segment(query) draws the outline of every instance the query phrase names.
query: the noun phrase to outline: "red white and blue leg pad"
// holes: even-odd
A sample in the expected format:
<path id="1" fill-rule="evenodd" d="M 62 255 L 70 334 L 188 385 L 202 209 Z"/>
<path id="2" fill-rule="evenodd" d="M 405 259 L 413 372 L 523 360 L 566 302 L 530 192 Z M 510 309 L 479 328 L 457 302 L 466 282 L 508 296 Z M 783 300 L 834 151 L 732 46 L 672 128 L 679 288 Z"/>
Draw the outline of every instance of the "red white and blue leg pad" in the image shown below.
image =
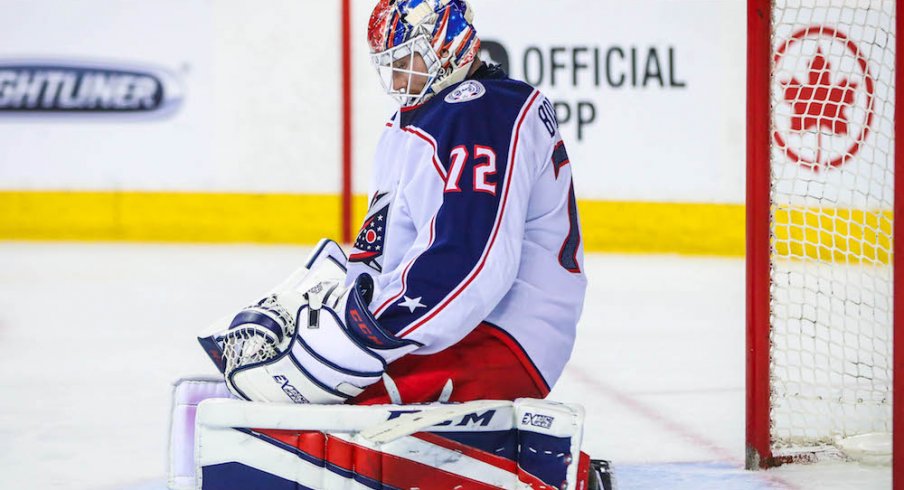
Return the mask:
<path id="1" fill-rule="evenodd" d="M 208 400 L 198 405 L 194 448 L 171 448 L 182 455 L 170 459 L 177 462 L 190 455 L 196 464 L 195 486 L 186 488 L 227 490 L 265 487 L 269 490 L 336 489 L 536 489 L 587 488 L 589 461 L 580 451 L 584 416 L 582 407 L 530 399 L 511 401 L 478 401 L 461 404 L 351 406 L 327 406 L 253 403 L 231 400 Z"/>

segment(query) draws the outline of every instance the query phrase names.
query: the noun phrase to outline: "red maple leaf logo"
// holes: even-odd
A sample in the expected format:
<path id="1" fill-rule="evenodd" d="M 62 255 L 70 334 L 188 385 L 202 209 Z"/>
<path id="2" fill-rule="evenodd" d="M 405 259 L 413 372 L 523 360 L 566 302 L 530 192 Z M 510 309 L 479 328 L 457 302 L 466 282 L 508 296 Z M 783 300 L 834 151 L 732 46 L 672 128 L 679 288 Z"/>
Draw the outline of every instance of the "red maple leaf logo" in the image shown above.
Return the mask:
<path id="1" fill-rule="evenodd" d="M 853 105 L 856 91 L 858 85 L 845 79 L 836 85 L 831 82 L 831 67 L 819 48 L 816 55 L 810 63 L 807 84 L 801 84 L 795 77 L 784 85 L 784 99 L 791 104 L 794 112 L 791 122 L 791 130 L 796 131 L 805 131 L 811 128 L 826 129 L 837 135 L 847 135 L 849 126 L 845 109 Z"/>

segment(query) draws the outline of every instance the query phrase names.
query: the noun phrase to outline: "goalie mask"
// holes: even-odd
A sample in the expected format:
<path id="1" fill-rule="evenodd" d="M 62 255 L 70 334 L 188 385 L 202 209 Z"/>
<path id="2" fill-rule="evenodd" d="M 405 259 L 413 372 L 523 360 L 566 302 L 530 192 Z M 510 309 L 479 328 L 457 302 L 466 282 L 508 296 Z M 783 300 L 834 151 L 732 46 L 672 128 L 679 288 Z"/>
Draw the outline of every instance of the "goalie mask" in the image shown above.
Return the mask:
<path id="1" fill-rule="evenodd" d="M 404 107 L 416 105 L 424 102 L 440 91 L 465 79 L 478 53 L 480 41 L 472 24 L 473 12 L 466 0 L 381 0 L 374 10 L 369 24 L 368 35 L 372 59 L 385 89 Z"/>

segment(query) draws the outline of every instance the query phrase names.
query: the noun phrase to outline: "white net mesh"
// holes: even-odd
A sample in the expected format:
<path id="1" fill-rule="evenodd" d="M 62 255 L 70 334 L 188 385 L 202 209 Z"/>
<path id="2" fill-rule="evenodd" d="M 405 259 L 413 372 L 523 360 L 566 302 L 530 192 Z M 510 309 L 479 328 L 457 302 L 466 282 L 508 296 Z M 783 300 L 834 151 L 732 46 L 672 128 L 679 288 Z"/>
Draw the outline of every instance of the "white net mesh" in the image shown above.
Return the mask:
<path id="1" fill-rule="evenodd" d="M 859 434 L 891 431 L 892 375 L 892 211 L 894 200 L 894 135 L 895 0 L 776 0 L 773 10 L 773 72 L 772 76 L 773 142 L 772 159 L 771 382 L 773 450 L 777 453 L 832 444 L 838 439 Z"/>

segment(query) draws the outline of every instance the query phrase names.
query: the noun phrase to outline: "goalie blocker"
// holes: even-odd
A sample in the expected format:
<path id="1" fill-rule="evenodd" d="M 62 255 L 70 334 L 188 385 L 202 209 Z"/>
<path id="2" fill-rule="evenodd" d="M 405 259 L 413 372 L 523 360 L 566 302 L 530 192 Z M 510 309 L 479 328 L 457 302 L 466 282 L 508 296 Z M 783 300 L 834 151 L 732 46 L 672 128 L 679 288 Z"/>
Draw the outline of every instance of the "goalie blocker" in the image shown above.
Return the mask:
<path id="1" fill-rule="evenodd" d="M 511 401 L 477 401 L 459 404 L 340 406 L 258 403 L 233 400 L 221 381 L 195 379 L 178 381 L 174 390 L 170 448 L 170 490 L 222 490 L 258 488 L 270 490 L 337 489 L 571 489 L 611 490 L 608 463 L 590 460 L 581 450 L 584 411 L 580 406 L 530 399 Z"/>

